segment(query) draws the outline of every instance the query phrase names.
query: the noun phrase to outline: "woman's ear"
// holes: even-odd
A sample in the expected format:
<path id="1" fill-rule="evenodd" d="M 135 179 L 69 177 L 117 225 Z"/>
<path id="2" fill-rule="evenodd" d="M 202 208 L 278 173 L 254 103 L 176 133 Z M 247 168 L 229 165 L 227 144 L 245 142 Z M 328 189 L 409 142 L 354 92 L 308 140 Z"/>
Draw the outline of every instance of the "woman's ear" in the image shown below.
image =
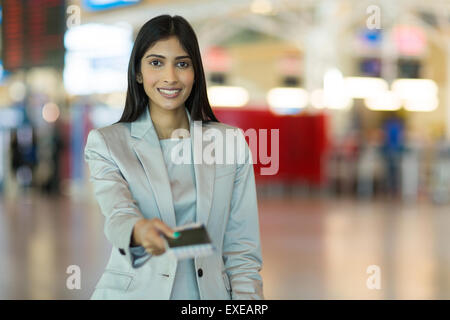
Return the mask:
<path id="1" fill-rule="evenodd" d="M 141 84 L 142 84 L 143 80 L 142 82 L 142 76 L 139 72 L 136 76 L 136 81 Z"/>

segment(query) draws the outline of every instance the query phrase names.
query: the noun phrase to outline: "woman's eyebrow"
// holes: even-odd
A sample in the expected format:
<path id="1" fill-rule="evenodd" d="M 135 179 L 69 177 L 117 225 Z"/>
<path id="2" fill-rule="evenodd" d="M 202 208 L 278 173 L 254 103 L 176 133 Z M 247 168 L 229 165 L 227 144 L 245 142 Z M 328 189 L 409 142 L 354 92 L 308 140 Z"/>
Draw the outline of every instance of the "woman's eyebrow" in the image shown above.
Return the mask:
<path id="1" fill-rule="evenodd" d="M 160 58 L 163 59 L 167 58 L 161 55 L 154 54 L 150 54 L 148 55 L 143 59 L 146 59 L 153 56 L 154 57 Z M 186 58 L 190 58 L 190 56 L 178 56 L 174 59 L 177 60 L 178 60 Z"/>

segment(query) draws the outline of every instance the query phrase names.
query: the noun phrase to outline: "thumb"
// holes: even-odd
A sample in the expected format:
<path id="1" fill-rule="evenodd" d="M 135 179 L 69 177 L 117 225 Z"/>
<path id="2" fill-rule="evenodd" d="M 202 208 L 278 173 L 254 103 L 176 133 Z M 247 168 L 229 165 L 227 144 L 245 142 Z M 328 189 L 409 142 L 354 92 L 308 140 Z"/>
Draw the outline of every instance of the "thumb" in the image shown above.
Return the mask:
<path id="1" fill-rule="evenodd" d="M 179 233 L 177 232 L 176 232 L 164 223 L 161 221 L 157 221 L 160 222 L 155 225 L 159 232 L 163 233 L 166 237 L 170 238 L 175 239 L 179 237 Z"/>

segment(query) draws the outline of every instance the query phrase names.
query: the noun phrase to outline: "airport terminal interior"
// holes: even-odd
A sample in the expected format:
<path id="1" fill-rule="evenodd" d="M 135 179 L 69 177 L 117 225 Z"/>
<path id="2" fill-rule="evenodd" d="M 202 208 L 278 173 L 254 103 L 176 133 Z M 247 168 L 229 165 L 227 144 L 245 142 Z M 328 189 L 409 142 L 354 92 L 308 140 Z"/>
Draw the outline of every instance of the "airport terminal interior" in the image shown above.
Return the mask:
<path id="1" fill-rule="evenodd" d="M 19 299 L 89 299 L 114 249 L 104 234 L 104 217 L 96 200 L 84 151 L 89 131 L 116 123 L 120 119 L 125 105 L 128 65 L 135 38 L 144 23 L 160 14 L 181 15 L 192 25 L 198 39 L 211 107 L 219 121 L 242 129 L 252 154 L 257 197 L 263 266 L 261 272 L 265 298 L 278 300 L 329 299 L 450 299 L 450 0 L 147 0 L 2 0 L 0 9 L 1 49 L 0 72 L 0 256 L 0 300 Z M 74 287 L 69 284 L 74 269 L 80 272 L 80 286 Z"/>

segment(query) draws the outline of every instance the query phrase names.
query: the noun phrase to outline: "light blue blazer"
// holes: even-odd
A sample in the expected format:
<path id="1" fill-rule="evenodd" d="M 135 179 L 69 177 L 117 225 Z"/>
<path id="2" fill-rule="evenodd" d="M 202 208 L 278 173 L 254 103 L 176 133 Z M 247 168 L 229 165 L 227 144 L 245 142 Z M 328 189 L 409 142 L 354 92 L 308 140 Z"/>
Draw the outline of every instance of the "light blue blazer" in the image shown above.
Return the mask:
<path id="1" fill-rule="evenodd" d="M 91 181 L 96 199 L 105 218 L 104 233 L 113 246 L 107 266 L 96 287 L 91 299 L 170 299 L 178 260 L 169 252 L 159 256 L 152 256 L 142 267 L 133 268 L 130 252 L 130 241 L 134 224 L 141 218 L 159 218 L 172 228 L 177 227 L 169 179 L 159 142 L 148 108 L 139 118 L 131 123 L 119 123 L 90 131 L 85 149 L 85 159 L 89 167 Z M 225 124 L 215 122 L 203 125 L 199 122 L 190 121 L 190 132 L 195 174 L 197 201 L 197 222 L 205 224 L 212 241 L 217 250 L 213 255 L 195 258 L 196 270 L 202 269 L 202 276 L 196 275 L 201 299 L 263 299 L 262 279 L 259 273 L 262 267 L 257 201 L 251 153 L 241 130 Z M 235 156 L 245 157 L 245 163 L 236 160 L 234 164 L 199 163 L 202 152 L 194 149 L 195 135 L 203 134 L 202 145 L 203 151 L 216 137 L 212 132 L 225 133 L 225 129 L 237 131 L 237 138 L 245 141 L 245 152 Z"/>

